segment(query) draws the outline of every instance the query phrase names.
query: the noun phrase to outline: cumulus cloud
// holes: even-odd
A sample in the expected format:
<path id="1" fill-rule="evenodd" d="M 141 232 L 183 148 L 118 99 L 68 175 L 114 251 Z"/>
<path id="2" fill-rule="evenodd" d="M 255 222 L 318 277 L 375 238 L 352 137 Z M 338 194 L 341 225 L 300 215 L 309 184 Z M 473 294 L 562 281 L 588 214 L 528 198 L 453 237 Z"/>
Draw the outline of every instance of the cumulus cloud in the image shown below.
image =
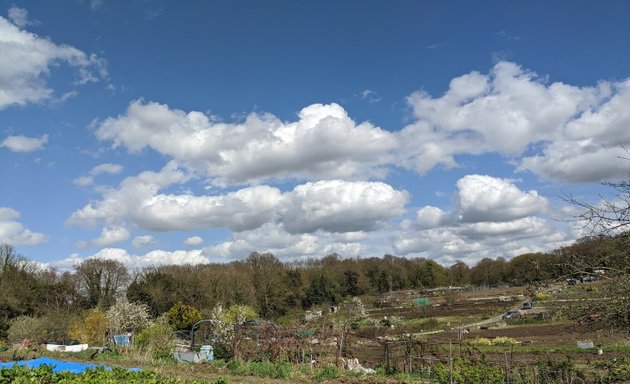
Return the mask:
<path id="1" fill-rule="evenodd" d="M 520 190 L 512 181 L 483 175 L 468 175 L 457 181 L 458 192 L 455 199 L 459 208 L 462 222 L 478 222 L 487 221 L 502 222 L 514 220 L 537 214 L 544 210 L 548 204 L 547 200 L 539 195 L 535 190 L 525 192 Z"/>
<path id="2" fill-rule="evenodd" d="M 416 222 L 420 228 L 434 228 L 442 226 L 446 224 L 452 220 L 452 215 L 446 212 L 439 208 L 431 206 L 426 206 L 421 208 L 417 211 L 416 218 Z"/>
<path id="3" fill-rule="evenodd" d="M 313 232 L 319 229 L 329 232 L 351 232 L 374 229 L 383 222 L 397 216 L 401 215 L 408 200 L 407 192 L 398 191 L 385 183 L 377 182 L 346 182 L 339 180 L 326 181 L 310 182 L 296 187 L 292 193 L 287 194 L 288 200 L 287 205 L 282 208 L 282 221 L 289 232 L 296 233 Z"/>
<path id="4" fill-rule="evenodd" d="M 104 190 L 102 200 L 93 202 L 74 212 L 68 220 L 68 224 L 90 226 L 102 223 L 109 225 L 130 221 L 142 229 L 157 231 L 181 231 L 205 228 L 227 228 L 238 232 L 251 230 L 271 222 L 282 224 L 290 233 L 306 233 L 320 230 L 328 232 L 355 232 L 375 229 L 384 222 L 402 214 L 409 195 L 381 182 L 356 182 L 337 180 L 330 180 L 298 185 L 293 190 L 284 192 L 277 188 L 263 185 L 248 187 L 218 195 L 169 194 L 161 192 L 164 188 L 188 181 L 190 177 L 176 167 L 176 163 L 171 163 L 159 172 L 146 172 L 123 180 L 118 188 Z"/>
<path id="5" fill-rule="evenodd" d="M 63 271 L 71 270 L 76 265 L 87 259 L 109 259 L 118 261 L 122 263 L 130 269 L 139 269 L 164 265 L 204 264 L 211 262 L 208 258 L 202 254 L 202 250 L 177 250 L 173 251 L 159 250 L 155 250 L 141 255 L 130 254 L 127 250 L 120 248 L 105 248 L 92 255 L 86 257 L 82 257 L 78 254 L 74 254 L 64 259 L 51 263 L 50 266 L 58 270 Z"/>
<path id="6" fill-rule="evenodd" d="M 99 247 L 108 246 L 120 242 L 124 241 L 130 238 L 131 234 L 127 228 L 120 226 L 109 226 L 102 228 L 100 235 L 95 239 L 88 242 L 86 241 L 80 241 L 75 244 L 79 248 L 86 248 L 92 246 L 101 246 Z"/>
<path id="7" fill-rule="evenodd" d="M 27 137 L 22 135 L 12 136 L 7 137 L 0 143 L 0 147 L 4 147 L 14 152 L 31 152 L 43 149 L 45 144 L 48 142 L 48 135 L 45 134 L 40 137 Z"/>
<path id="8" fill-rule="evenodd" d="M 407 99 L 415 120 L 400 131 L 389 132 L 367 122 L 356 123 L 339 104 L 314 104 L 301 109 L 295 121 L 282 121 L 270 113 L 251 113 L 242 122 L 224 123 L 197 111 L 187 112 L 154 102 L 133 101 L 122 115 L 95 122 L 94 131 L 97 138 L 135 154 L 148 148 L 164 155 L 208 178 L 216 185 L 253 184 L 287 179 L 300 180 L 342 179 L 347 180 L 383 179 L 391 167 L 404 167 L 422 174 L 436 167 L 456 167 L 460 155 L 500 154 L 523 171 L 530 171 L 545 179 L 575 182 L 589 182 L 625 176 L 625 168 L 614 159 L 630 144 L 630 131 L 626 129 L 630 120 L 630 112 L 625 107 L 630 101 L 630 80 L 611 82 L 602 81 L 591 86 L 578 86 L 550 80 L 511 62 L 499 61 L 487 74 L 475 71 L 453 78 L 445 94 L 435 97 L 424 91 L 413 92 Z M 369 100 L 377 96 L 372 90 L 365 90 L 358 96 Z"/>
<path id="9" fill-rule="evenodd" d="M 41 233 L 34 232 L 29 229 L 24 227 L 18 220 L 20 217 L 20 213 L 13 209 L 6 207 L 0 207 L 0 243 L 5 243 L 15 245 L 36 245 L 42 243 L 46 240 L 46 236 Z"/>
<path id="10" fill-rule="evenodd" d="M 613 84 L 603 84 L 605 91 L 601 92 L 603 97 L 599 102 L 583 112 L 580 116 L 568 122 L 564 130 L 564 134 L 561 138 L 550 143 L 544 148 L 542 153 L 524 158 L 521 164 L 522 169 L 528 169 L 549 179 L 556 180 L 566 180 L 572 182 L 586 182 L 618 178 L 627 176 L 627 164 L 618 158 L 628 156 L 624 148 L 630 146 L 630 112 L 627 107 L 630 102 L 630 79 Z"/>
<path id="11" fill-rule="evenodd" d="M 77 75 L 75 83 L 80 84 L 97 81 L 107 76 L 106 61 L 94 54 L 88 54 L 76 48 L 66 45 L 57 45 L 47 38 L 41 37 L 22 29 L 29 24 L 27 11 L 13 6 L 9 12 L 10 20 L 0 17 L 0 75 L 0 110 L 13 105 L 24 105 L 43 101 L 49 99 L 54 95 L 54 91 L 46 83 L 46 77 L 50 75 L 51 68 L 55 67 L 61 64 L 66 64 L 75 70 Z"/>
<path id="12" fill-rule="evenodd" d="M 109 245 L 124 241 L 130 238 L 131 234 L 128 229 L 120 226 L 112 226 L 103 228 L 99 237 L 93 240 L 92 243 L 97 246 L 109 246 Z"/>
<path id="13" fill-rule="evenodd" d="M 210 260 L 227 262 L 235 260 L 241 260 L 252 252 L 269 252 L 284 261 L 306 260 L 310 258 L 318 258 L 324 255 L 335 253 L 348 257 L 360 257 L 374 251 L 371 246 L 358 240 L 363 237 L 356 232 L 343 235 L 323 232 L 292 234 L 284 230 L 283 226 L 273 223 L 269 223 L 253 230 L 233 233 L 230 240 L 204 248 L 203 252 Z"/>
<path id="14" fill-rule="evenodd" d="M 196 246 L 200 245 L 204 242 L 202 238 L 198 236 L 193 236 L 188 238 L 184 241 L 184 245 L 192 246 Z"/>
<path id="15" fill-rule="evenodd" d="M 554 222 L 546 217 L 549 203 L 546 199 L 538 195 L 536 191 L 522 191 L 511 180 L 482 175 L 468 175 L 457 181 L 457 191 L 453 196 L 453 211 L 447 212 L 437 207 L 427 206 L 418 210 L 415 222 L 403 224 L 394 237 L 394 249 L 397 253 L 405 255 L 410 254 L 433 258 L 448 264 L 461 260 L 471 264 L 485 257 L 511 257 L 529 251 L 543 251 L 559 246 L 569 239 L 567 232 L 557 228 Z"/>
<path id="16" fill-rule="evenodd" d="M 213 121 L 201 112 L 192 111 L 187 113 L 162 104 L 138 100 L 131 103 L 125 114 L 96 124 L 95 134 L 99 140 L 112 142 L 114 147 L 123 146 L 133 153 L 150 148 L 194 169 L 219 183 L 246 183 L 274 179 L 294 178 L 302 179 L 382 177 L 385 171 L 382 166 L 397 144 L 395 135 L 367 123 L 356 124 L 342 107 L 336 104 L 314 104 L 301 110 L 296 122 L 283 122 L 271 114 L 251 114 L 241 123 L 230 124 Z"/>
<path id="17" fill-rule="evenodd" d="M 624 176 L 626 171 L 615 160 L 622 146 L 630 144 L 630 134 L 626 128 L 630 120 L 630 112 L 624 107 L 630 100 L 630 79 L 614 83 L 602 82 L 590 87 L 580 87 L 558 82 L 551 82 L 513 63 L 503 61 L 496 64 L 488 74 L 473 72 L 454 78 L 445 94 L 436 98 L 423 91 L 413 93 L 407 100 L 417 120 L 400 131 L 399 165 L 424 173 L 436 166 L 457 167 L 457 154 L 477 155 L 487 153 L 498 153 L 517 161 L 521 170 L 529 170 L 544 178 L 574 182 L 586 182 Z M 535 153 L 522 156 L 529 151 Z"/>
<path id="18" fill-rule="evenodd" d="M 158 244 L 157 240 L 151 235 L 145 235 L 141 236 L 136 236 L 132 242 L 133 247 L 138 248 L 154 246 Z"/>
<path id="19" fill-rule="evenodd" d="M 102 191 L 103 196 L 102 200 L 90 203 L 73 213 L 66 223 L 70 225 L 95 226 L 98 222 L 103 222 L 108 225 L 119 224 L 127 218 L 136 219 L 142 216 L 142 209 L 146 201 L 151 200 L 161 189 L 188 181 L 190 176 L 178 168 L 177 163 L 170 162 L 158 172 L 148 171 L 143 172 L 136 176 L 125 178 L 118 188 L 106 189 Z"/>
<path id="20" fill-rule="evenodd" d="M 237 231 L 255 228 L 274 218 L 275 210 L 278 206 L 282 197 L 282 193 L 279 189 L 267 186 L 257 186 L 242 189 L 222 195 L 208 196 L 199 196 L 188 194 L 175 195 L 171 194 L 157 194 L 148 199 L 141 202 L 141 206 L 135 208 L 131 214 L 134 221 L 142 228 L 156 231 L 191 230 L 202 228 L 217 228 L 222 227 Z"/>
<path id="21" fill-rule="evenodd" d="M 99 175 L 104 173 L 111 174 L 118 174 L 123 170 L 123 166 L 118 164 L 109 163 L 105 163 L 96 166 L 91 169 L 88 174 L 75 179 L 73 183 L 79 186 L 87 186 L 93 184 L 95 177 Z"/>

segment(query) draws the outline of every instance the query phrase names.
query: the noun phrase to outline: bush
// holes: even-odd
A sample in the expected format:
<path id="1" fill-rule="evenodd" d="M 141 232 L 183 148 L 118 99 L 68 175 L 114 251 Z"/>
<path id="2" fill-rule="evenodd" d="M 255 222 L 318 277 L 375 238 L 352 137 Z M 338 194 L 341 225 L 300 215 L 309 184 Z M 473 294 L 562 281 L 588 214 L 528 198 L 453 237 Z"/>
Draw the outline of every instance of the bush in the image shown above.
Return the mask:
<path id="1" fill-rule="evenodd" d="M 175 338 L 171 329 L 166 319 L 162 318 L 152 325 L 146 328 L 136 335 L 134 344 L 138 349 L 139 351 L 147 353 L 153 358 L 160 359 L 170 358 L 175 342 Z"/>
<path id="2" fill-rule="evenodd" d="M 292 366 L 288 363 L 284 362 L 282 363 L 260 362 L 251 362 L 247 364 L 248 371 L 247 373 L 255 376 L 262 377 L 274 378 L 279 379 L 285 379 L 290 377 L 292 372 Z"/>
<path id="3" fill-rule="evenodd" d="M 534 295 L 534 300 L 541 301 L 545 301 L 550 300 L 552 299 L 552 295 L 543 293 L 537 292 Z"/>
<path id="4" fill-rule="evenodd" d="M 332 365 L 326 365 L 326 366 L 318 370 L 317 374 L 312 378 L 317 381 L 329 380 L 337 378 L 340 374 L 339 370 L 336 366 Z"/>
<path id="5" fill-rule="evenodd" d="M 493 367 L 478 363 L 465 360 L 458 360 L 454 364 L 452 374 L 448 367 L 443 364 L 439 364 L 435 367 L 433 375 L 438 384 L 447 384 L 452 382 L 472 384 L 504 384 L 504 375 L 501 367 Z M 451 381 L 451 374 L 453 380 Z"/>
<path id="6" fill-rule="evenodd" d="M 45 322 L 40 318 L 36 318 L 28 316 L 19 316 L 11 322 L 8 332 L 8 338 L 12 341 L 20 341 L 26 339 L 39 342 L 44 340 L 46 337 L 46 331 Z"/>
<path id="7" fill-rule="evenodd" d="M 250 375 L 264 378 L 285 379 L 291 377 L 294 368 L 287 362 L 278 363 L 266 362 L 241 362 L 243 361 L 232 359 L 227 364 L 227 368 L 235 375 Z"/>
<path id="8" fill-rule="evenodd" d="M 197 309 L 189 305 L 184 304 L 180 302 L 172 306 L 167 313 L 168 321 L 171 327 L 175 330 L 190 330 L 194 324 L 202 319 L 201 315 Z"/>
<path id="9" fill-rule="evenodd" d="M 497 337 L 493 339 L 484 338 L 480 337 L 470 340 L 471 344 L 479 346 L 508 346 L 513 345 L 519 342 L 515 339 L 507 337 Z"/>
<path id="10" fill-rule="evenodd" d="M 250 306 L 246 305 L 238 305 L 236 304 L 231 306 L 226 310 L 222 312 L 221 320 L 225 322 L 229 322 L 242 323 L 249 320 L 253 320 L 258 319 L 258 315 L 254 309 Z"/>
<path id="11" fill-rule="evenodd" d="M 72 326 L 69 332 L 69 336 L 74 339 L 76 339 L 89 344 L 103 345 L 104 344 L 109 327 L 109 323 L 104 312 L 98 308 L 86 312 L 83 318 Z"/>
<path id="12" fill-rule="evenodd" d="M 108 309 L 106 316 L 110 326 L 114 332 L 124 332 L 129 329 L 137 330 L 150 325 L 149 314 L 149 310 L 147 304 L 131 303 L 125 300 L 121 300 Z"/>

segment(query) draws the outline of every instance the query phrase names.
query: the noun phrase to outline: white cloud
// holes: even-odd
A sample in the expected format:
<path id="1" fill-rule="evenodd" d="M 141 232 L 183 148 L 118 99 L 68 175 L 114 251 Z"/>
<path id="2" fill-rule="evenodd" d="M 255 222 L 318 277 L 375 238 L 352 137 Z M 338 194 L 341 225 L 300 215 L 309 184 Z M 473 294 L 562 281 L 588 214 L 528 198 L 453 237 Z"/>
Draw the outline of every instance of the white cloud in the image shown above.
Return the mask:
<path id="1" fill-rule="evenodd" d="M 29 229 L 24 227 L 18 220 L 20 217 L 20 213 L 13 209 L 6 207 L 0 207 L 0 243 L 7 243 L 13 245 L 36 245 L 46 241 L 46 236 L 41 233 L 34 232 Z"/>
<path id="2" fill-rule="evenodd" d="M 165 265 L 203 264 L 211 262 L 208 258 L 202 254 L 202 250 L 177 250 L 173 251 L 159 250 L 155 250 L 144 254 L 138 255 L 130 254 L 127 250 L 120 248 L 105 248 L 92 255 L 85 257 L 75 254 L 71 255 L 67 258 L 56 262 L 50 263 L 50 266 L 61 271 L 66 271 L 70 270 L 76 265 L 85 260 L 94 258 L 101 259 L 110 259 L 118 261 L 124 264 L 130 269 L 137 269 Z"/>
<path id="3" fill-rule="evenodd" d="M 49 99 L 53 96 L 54 91 L 46 85 L 46 78 L 50 73 L 50 69 L 61 64 L 66 64 L 75 69 L 77 74 L 76 83 L 81 84 L 96 81 L 107 76 L 106 61 L 94 54 L 89 55 L 76 48 L 66 45 L 57 45 L 45 37 L 40 37 L 21 28 L 28 24 L 27 14 L 25 10 L 13 7 L 9 16 L 14 23 L 0 16 L 0 73 L 0 110 L 13 105 L 22 105 L 39 102 Z"/>
<path id="4" fill-rule="evenodd" d="M 457 181 L 458 190 L 456 200 L 460 210 L 461 220 L 467 222 L 495 221 L 500 222 L 515 220 L 540 213 L 547 207 L 547 200 L 534 191 L 523 192 L 509 180 L 480 175 L 468 175 Z"/>
<path id="5" fill-rule="evenodd" d="M 360 94 L 360 99 L 365 100 L 369 103 L 376 103 L 381 101 L 382 97 L 378 96 L 378 93 L 372 90 L 366 89 L 367 90 L 363 90 Z"/>
<path id="6" fill-rule="evenodd" d="M 619 157 L 627 157 L 627 153 L 624 148 L 630 146 L 630 112 L 627 107 L 630 102 L 630 80 L 617 83 L 602 85 L 602 100 L 585 111 L 578 117 L 568 122 L 565 128 L 563 137 L 547 145 L 541 154 L 525 157 L 521 164 L 521 168 L 530 170 L 546 178 L 554 180 L 566 180 L 572 182 L 586 182 L 619 178 L 627 176 L 627 165 L 626 161 L 620 161 Z"/>
<path id="7" fill-rule="evenodd" d="M 153 198 L 159 190 L 170 186 L 188 181 L 190 177 L 178 168 L 177 164 L 170 162 L 159 172 L 145 171 L 136 176 L 125 178 L 117 189 L 102 189 L 103 199 L 98 202 L 93 202 L 74 212 L 68 220 L 68 224 L 73 225 L 94 226 L 99 222 L 103 222 L 107 225 L 119 224 L 127 218 L 135 219 L 143 217 L 142 209 L 145 202 Z"/>
<path id="8" fill-rule="evenodd" d="M 132 218 L 141 228 L 158 231 L 191 230 L 202 228 L 214 228 L 223 227 L 238 231 L 256 228 L 264 223 L 272 220 L 282 197 L 280 189 L 264 186 L 257 186 L 243 189 L 223 195 L 211 196 L 197 196 L 189 194 L 174 195 L 170 194 L 157 194 L 145 200 L 131 212 Z"/>
<path id="9" fill-rule="evenodd" d="M 94 180 L 94 177 L 104 173 L 113 174 L 118 174 L 123 170 L 123 166 L 118 164 L 109 163 L 105 163 L 96 166 L 91 169 L 87 175 L 77 178 L 73 181 L 75 185 L 82 186 L 87 186 L 93 184 Z"/>
<path id="10" fill-rule="evenodd" d="M 456 155 L 478 155 L 486 153 L 497 153 L 516 160 L 522 170 L 529 170 L 544 178 L 574 182 L 589 182 L 625 176 L 626 169 L 615 160 L 622 147 L 630 144 L 630 131 L 626 128 L 630 122 L 630 113 L 626 107 L 630 101 L 630 80 L 613 83 L 603 82 L 591 87 L 579 87 L 559 82 L 549 82 L 513 63 L 501 61 L 486 75 L 475 71 L 452 79 L 448 90 L 443 96 L 435 98 L 424 92 L 416 92 L 407 98 L 417 120 L 400 131 L 399 165 L 424 173 L 438 165 L 449 167 L 457 166 Z"/>
<path id="11" fill-rule="evenodd" d="M 231 239 L 222 243 L 204 248 L 203 252 L 210 260 L 227 262 L 235 260 L 241 260 L 252 252 L 269 252 L 284 261 L 306 260 L 310 258 L 318 258 L 329 254 L 336 253 L 346 257 L 358 257 L 371 254 L 373 250 L 369 245 L 358 241 L 358 233 L 351 233 L 342 235 L 322 232 L 294 234 L 288 233 L 279 224 L 266 224 L 261 227 L 253 230 L 233 233 Z M 344 239 L 345 235 L 349 237 Z"/>
<path id="12" fill-rule="evenodd" d="M 239 123 L 224 123 L 197 111 L 185 112 L 159 103 L 137 100 L 131 103 L 125 113 L 94 124 L 96 138 L 134 153 L 149 148 L 173 159 L 217 185 L 252 184 L 289 179 L 300 180 L 342 179 L 347 180 L 382 179 L 392 167 L 398 166 L 424 173 L 437 166 L 458 167 L 458 156 L 498 153 L 521 170 L 531 171 L 543 178 L 574 182 L 588 182 L 625 176 L 626 168 L 615 160 L 625 146 L 630 146 L 630 111 L 625 107 L 630 101 L 630 80 L 600 83 L 582 87 L 549 80 L 510 62 L 500 61 L 486 74 L 475 71 L 453 78 L 444 94 L 436 98 L 421 90 L 406 98 L 416 120 L 396 133 L 387 131 L 366 122 L 356 124 L 338 104 L 313 104 L 302 109 L 295 121 L 284 122 L 269 113 L 252 113 Z M 372 90 L 365 90 L 358 96 L 367 99 L 376 96 Z"/>
<path id="13" fill-rule="evenodd" d="M 95 179 L 91 176 L 82 176 L 73 180 L 73 183 L 78 186 L 87 186 L 93 184 L 94 180 Z"/>
<path id="14" fill-rule="evenodd" d="M 126 228 L 118 226 L 112 226 L 103 228 L 99 237 L 93 240 L 92 243 L 97 246 L 106 246 L 120 242 L 124 241 L 130 238 L 131 234 Z"/>
<path id="15" fill-rule="evenodd" d="M 416 217 L 416 221 L 418 225 L 422 228 L 434 228 L 442 226 L 448 223 L 453 220 L 452 215 L 451 215 L 439 208 L 431 206 L 425 206 L 418 210 Z"/>
<path id="16" fill-rule="evenodd" d="M 314 104 L 301 110 L 297 122 L 283 122 L 271 114 L 250 114 L 241 124 L 229 124 L 212 121 L 203 113 L 194 111 L 186 113 L 163 104 L 133 101 L 124 115 L 97 123 L 95 134 L 99 140 L 112 141 L 114 147 L 123 146 L 134 154 L 147 147 L 170 157 L 219 183 L 244 183 L 275 179 L 293 178 L 302 179 L 382 177 L 385 171 L 382 166 L 397 144 L 395 135 L 367 123 L 357 124 L 349 118 L 345 110 L 337 104 Z"/>
<path id="17" fill-rule="evenodd" d="M 565 244 L 570 238 L 565 228 L 558 228 L 558 223 L 546 217 L 549 202 L 534 191 L 522 191 L 510 180 L 481 175 L 468 175 L 457 181 L 458 190 L 453 197 L 453 211 L 447 212 L 437 207 L 427 206 L 418 210 L 415 223 L 404 222 L 394 237 L 394 249 L 398 254 L 428 257 L 446 264 L 451 264 L 459 260 L 472 264 L 485 257 L 513 257 L 526 251 L 546 251 Z"/>
<path id="18" fill-rule="evenodd" d="M 123 168 L 124 167 L 118 164 L 109 163 L 105 163 L 96 166 L 91 169 L 90 174 L 94 176 L 104 173 L 112 174 L 116 174 L 121 172 Z"/>
<path id="19" fill-rule="evenodd" d="M 151 235 L 144 235 L 135 237 L 131 244 L 136 248 L 148 247 L 157 245 L 158 243 L 156 239 Z"/>
<path id="20" fill-rule="evenodd" d="M 193 236 L 188 238 L 184 241 L 184 245 L 195 246 L 201 245 L 204 241 L 201 237 L 197 236 Z"/>
<path id="21" fill-rule="evenodd" d="M 20 28 L 31 25 L 36 24 L 28 19 L 28 12 L 26 9 L 20 8 L 14 5 L 9 8 L 8 12 L 8 16 L 11 21 L 15 25 Z"/>
<path id="22" fill-rule="evenodd" d="M 0 143 L 0 147 L 5 147 L 14 152 L 31 152 L 43 149 L 45 144 L 48 142 L 48 135 L 45 134 L 40 137 L 27 137 L 22 135 L 12 136 L 7 137 Z"/>
<path id="23" fill-rule="evenodd" d="M 378 182 L 346 182 L 339 180 L 311 182 L 296 187 L 288 196 L 288 204 L 282 208 L 282 221 L 287 231 L 294 233 L 306 233 L 321 230 L 329 232 L 352 232 L 376 229 L 380 224 L 404 213 L 404 208 L 408 200 L 408 193 L 399 191 L 384 183 Z"/>
<path id="24" fill-rule="evenodd" d="M 104 190 L 102 200 L 93 202 L 74 212 L 68 220 L 68 224 L 90 226 L 102 223 L 109 225 L 130 221 L 142 229 L 157 231 L 181 231 L 205 228 L 228 228 L 234 231 L 252 230 L 265 224 L 274 222 L 282 225 L 291 233 L 306 233 L 320 230 L 328 232 L 354 232 L 375 229 L 387 221 L 404 213 L 404 207 L 408 200 L 408 194 L 381 182 L 353 182 L 338 180 L 330 180 L 298 185 L 291 191 L 283 192 L 277 188 L 263 185 L 248 187 L 218 195 L 169 194 L 161 193 L 164 188 L 190 180 L 173 162 L 157 173 L 147 172 L 123 180 L 119 188 Z"/>

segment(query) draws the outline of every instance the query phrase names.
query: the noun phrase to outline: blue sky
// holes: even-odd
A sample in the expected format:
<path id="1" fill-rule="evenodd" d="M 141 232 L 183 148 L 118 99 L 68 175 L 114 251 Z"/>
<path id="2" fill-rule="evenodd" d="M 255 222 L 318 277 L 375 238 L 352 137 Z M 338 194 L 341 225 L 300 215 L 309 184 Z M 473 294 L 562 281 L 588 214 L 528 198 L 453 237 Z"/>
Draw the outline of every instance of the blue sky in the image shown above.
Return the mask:
<path id="1" fill-rule="evenodd" d="M 446 265 L 462 260 L 472 264 L 484 257 L 511 257 L 525 252 L 546 251 L 569 243 L 584 234 L 565 221 L 575 211 L 556 196 L 569 193 L 594 203 L 606 191 L 598 183 L 627 176 L 628 165 L 617 158 L 630 143 L 630 100 L 629 1 L 441 2 L 289 1 L 172 2 L 95 0 L 55 2 L 0 0 L 0 171 L 5 181 L 0 196 L 0 241 L 12 244 L 26 257 L 63 270 L 88 257 L 113 257 L 133 267 L 174 263 L 226 262 L 246 258 L 251 251 L 269 251 L 287 261 L 321 257 L 334 252 L 346 257 L 380 256 L 386 253 L 409 257 L 428 257 Z"/>

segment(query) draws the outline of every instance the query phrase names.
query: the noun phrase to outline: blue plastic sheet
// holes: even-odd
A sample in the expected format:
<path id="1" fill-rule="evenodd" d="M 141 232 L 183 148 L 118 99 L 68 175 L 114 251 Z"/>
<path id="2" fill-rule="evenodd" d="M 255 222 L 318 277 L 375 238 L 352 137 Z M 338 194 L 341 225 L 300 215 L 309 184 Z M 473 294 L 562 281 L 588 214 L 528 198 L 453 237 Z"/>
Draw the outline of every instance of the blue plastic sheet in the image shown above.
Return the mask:
<path id="1" fill-rule="evenodd" d="M 0 368 L 11 368 L 16 364 L 21 366 L 25 366 L 29 368 L 36 368 L 42 365 L 49 365 L 53 367 L 53 371 L 54 373 L 66 371 L 71 373 L 75 373 L 79 374 L 84 372 L 89 369 L 94 369 L 98 367 L 102 367 L 106 370 L 111 370 L 111 367 L 105 365 L 63 361 L 44 357 L 31 360 L 12 362 L 0 363 Z M 138 368 L 132 368 L 131 371 L 136 371 L 141 370 Z"/>

